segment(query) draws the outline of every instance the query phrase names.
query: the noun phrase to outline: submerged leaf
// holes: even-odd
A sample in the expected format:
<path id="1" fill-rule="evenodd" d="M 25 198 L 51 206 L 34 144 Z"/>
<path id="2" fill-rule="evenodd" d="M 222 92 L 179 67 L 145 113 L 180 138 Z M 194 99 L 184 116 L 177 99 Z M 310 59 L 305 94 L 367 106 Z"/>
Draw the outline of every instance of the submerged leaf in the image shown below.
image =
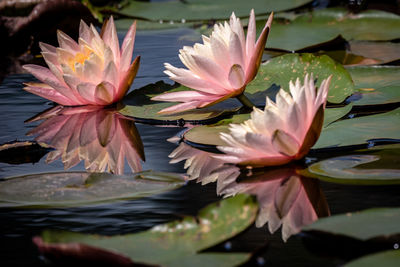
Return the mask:
<path id="1" fill-rule="evenodd" d="M 40 143 L 32 141 L 14 141 L 16 142 L 11 142 L 0 145 L 0 162 L 4 162 L 10 164 L 16 164 L 33 163 L 37 162 L 52 149 L 44 143 Z"/>

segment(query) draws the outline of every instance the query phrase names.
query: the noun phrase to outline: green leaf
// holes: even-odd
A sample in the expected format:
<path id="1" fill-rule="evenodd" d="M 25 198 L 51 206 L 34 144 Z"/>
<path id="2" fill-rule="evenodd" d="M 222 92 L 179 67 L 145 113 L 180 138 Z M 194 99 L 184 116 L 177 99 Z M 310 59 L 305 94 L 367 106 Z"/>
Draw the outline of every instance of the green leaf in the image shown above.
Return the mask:
<path id="1" fill-rule="evenodd" d="M 400 184 L 400 169 L 398 165 L 398 160 L 400 156 L 400 145 L 391 145 L 390 147 L 384 146 L 387 149 L 379 150 L 379 146 L 373 150 L 369 149 L 355 154 L 330 158 L 315 163 L 308 167 L 307 171 L 303 171 L 302 175 L 315 177 L 330 182 L 349 184 L 379 185 L 384 184 Z"/>
<path id="2" fill-rule="evenodd" d="M 125 97 L 123 101 L 127 105 L 123 107 L 118 111 L 123 115 L 135 118 L 138 121 L 164 123 L 182 125 L 186 123 L 190 123 L 194 124 L 199 123 L 206 123 L 210 121 L 217 121 L 221 116 L 225 116 L 233 113 L 240 109 L 241 105 L 240 102 L 235 99 L 229 99 L 215 105 L 205 108 L 191 110 L 172 114 L 157 114 L 162 109 L 176 104 L 178 103 L 153 101 L 150 98 L 166 91 L 173 92 L 187 90 L 192 90 L 183 86 L 172 86 L 160 81 L 154 84 L 151 84 L 133 91 Z"/>
<path id="3" fill-rule="evenodd" d="M 400 250 L 391 250 L 393 251 L 388 251 L 380 252 L 372 254 L 359 258 L 348 263 L 343 266 L 347 267 L 357 267 L 374 266 L 391 267 L 395 267 L 399 266 L 400 258 Z"/>
<path id="4" fill-rule="evenodd" d="M 390 139 L 400 139 L 400 108 L 399 108 L 392 111 L 380 114 L 343 120 L 333 123 L 324 128 L 319 139 L 313 148 L 333 147 L 354 145 L 367 143 L 368 140 L 373 139 L 379 139 L 383 138 Z"/>
<path id="5" fill-rule="evenodd" d="M 102 236 L 67 232 L 47 231 L 42 234 L 42 238 L 46 245 L 55 246 L 59 245 L 57 253 L 59 254 L 69 249 L 68 243 L 80 243 L 107 251 L 111 251 L 127 257 L 133 262 L 167 266 L 191 266 L 195 263 L 207 264 L 207 266 L 236 266 L 248 260 L 251 254 L 246 253 L 198 253 L 234 236 L 246 229 L 254 222 L 257 211 L 257 205 L 251 196 L 239 195 L 210 205 L 200 211 L 197 217 L 186 217 L 182 220 L 156 226 L 149 230 L 138 233 L 108 237 Z M 87 257 L 91 255 L 85 255 L 83 250 L 80 257 Z"/>
<path id="6" fill-rule="evenodd" d="M 281 87 L 286 90 L 289 91 L 289 81 L 295 81 L 298 77 L 302 83 L 306 74 L 313 74 L 317 81 L 316 86 L 320 85 L 322 81 L 332 75 L 332 79 L 327 100 L 332 103 L 341 103 L 355 91 L 354 85 L 350 75 L 346 69 L 341 64 L 337 63 L 328 56 L 316 56 L 306 53 L 304 54 L 289 54 L 274 58 L 261 65 L 258 73 L 256 77 L 247 87 L 245 92 L 248 94 L 250 99 L 260 99 L 265 102 L 265 93 L 272 89 L 276 90 Z M 263 95 L 261 92 L 265 92 Z"/>
<path id="7" fill-rule="evenodd" d="M 277 19 L 281 17 L 278 13 L 273 23 L 266 47 L 290 51 L 306 50 L 313 46 L 330 41 L 341 35 L 347 40 L 370 40 L 381 41 L 392 40 L 400 38 L 400 16 L 387 12 L 375 10 L 368 10 L 354 15 L 344 8 L 327 8 L 297 15 L 292 15 L 293 19 L 286 15 L 284 19 Z M 261 32 L 263 25 L 266 23 L 262 20 L 257 22 L 257 31 Z"/>
<path id="8" fill-rule="evenodd" d="M 185 141 L 193 144 L 210 145 L 215 145 L 213 146 L 222 145 L 227 145 L 218 137 L 221 132 L 229 133 L 229 124 L 234 123 L 238 124 L 250 118 L 250 114 L 242 114 L 240 115 L 235 115 L 230 119 L 226 119 L 219 122 L 215 124 L 209 125 L 198 126 L 191 129 L 186 132 L 184 136 Z M 337 108 L 326 108 L 324 114 L 325 112 L 324 121 L 324 127 L 325 127 L 334 121 L 342 117 L 350 111 L 352 105 L 346 105 L 348 106 Z"/>
<path id="9" fill-rule="evenodd" d="M 253 0 L 249 1 L 235 0 L 228 1 L 222 0 L 189 0 L 185 1 L 171 0 L 173 1 L 157 2 L 145 2 L 131 1 L 129 5 L 120 10 L 118 13 L 130 17 L 148 20 L 157 21 L 162 20 L 171 21 L 196 21 L 222 19 L 227 19 L 234 11 L 237 17 L 248 17 L 251 8 L 254 8 L 256 14 L 264 14 L 269 13 L 272 11 L 281 11 L 295 8 L 311 2 L 310 0 L 282 0 L 277 2 L 273 2 L 266 0 Z"/>
<path id="10" fill-rule="evenodd" d="M 89 205 L 120 200 L 138 198 L 144 197 L 175 189 L 183 185 L 184 181 L 182 175 L 178 174 L 148 171 L 141 172 L 129 175 L 114 175 L 106 173 L 71 172 L 49 173 L 35 174 L 9 178 L 0 182 L 0 207 L 59 207 Z"/>
<path id="11" fill-rule="evenodd" d="M 400 224 L 398 223 L 400 220 L 400 208 L 377 208 L 373 209 L 369 209 L 358 212 L 335 215 L 330 217 L 322 218 L 310 225 L 303 228 L 303 231 L 317 231 L 329 233 L 336 235 L 342 235 L 361 240 L 368 240 L 374 238 L 383 237 L 388 238 L 392 236 L 400 234 Z"/>
<path id="12" fill-rule="evenodd" d="M 400 67 L 396 66 L 358 66 L 356 67 L 348 67 L 347 69 L 350 73 L 352 77 L 359 94 L 354 96 L 354 105 L 372 105 L 393 103 L 400 102 Z"/>

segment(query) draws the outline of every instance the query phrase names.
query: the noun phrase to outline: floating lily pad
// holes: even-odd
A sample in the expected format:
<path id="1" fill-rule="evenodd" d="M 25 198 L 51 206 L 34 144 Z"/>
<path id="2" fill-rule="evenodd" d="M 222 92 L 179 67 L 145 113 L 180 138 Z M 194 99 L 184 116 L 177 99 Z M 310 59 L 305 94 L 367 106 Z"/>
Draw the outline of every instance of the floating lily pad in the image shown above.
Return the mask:
<path id="1" fill-rule="evenodd" d="M 374 209 L 369 209 L 358 212 L 335 215 L 330 217 L 322 218 L 310 225 L 303 228 L 303 231 L 316 231 L 334 234 L 335 235 L 341 235 L 365 241 L 370 239 L 379 237 L 388 238 L 392 236 L 396 236 L 400 234 L 400 224 L 398 223 L 400 220 L 400 208 L 378 208 Z"/>
<path id="2" fill-rule="evenodd" d="M 175 189 L 183 185 L 184 181 L 183 176 L 178 174 L 147 171 L 142 172 L 129 175 L 114 175 L 106 173 L 71 172 L 49 173 L 36 174 L 10 178 L 0 182 L 0 207 L 52 207 L 75 206 L 88 205 L 127 199 L 139 198 L 148 196 Z"/>
<path id="3" fill-rule="evenodd" d="M 243 114 L 239 115 L 235 115 L 230 119 L 226 119 L 219 122 L 215 124 L 209 125 L 198 126 L 191 129 L 185 133 L 184 137 L 185 141 L 193 145 L 209 145 L 216 146 L 220 145 L 222 146 L 227 144 L 219 138 L 221 132 L 229 133 L 229 124 L 234 123 L 238 124 L 250 118 L 250 114 Z M 329 108 L 325 109 L 324 123 L 324 127 L 326 127 L 331 123 L 347 114 L 351 108 L 351 105 L 346 105 L 348 106 L 337 108 Z"/>
<path id="4" fill-rule="evenodd" d="M 250 9 L 254 7 L 256 14 L 265 14 L 274 11 L 280 11 L 292 9 L 306 4 L 312 2 L 309 0 L 282 0 L 277 2 L 273 2 L 266 0 L 253 0 L 249 1 L 235 0 L 228 1 L 222 0 L 189 0 L 185 1 L 171 0 L 173 1 L 157 2 L 148 2 L 130 1 L 129 5 L 120 10 L 118 13 L 125 16 L 148 20 L 159 21 L 159 20 L 186 21 L 197 21 L 221 19 L 227 19 L 233 11 L 239 17 L 244 17 L 249 16 Z"/>
<path id="5" fill-rule="evenodd" d="M 354 101 L 354 105 L 369 105 L 384 104 L 400 102 L 400 67 L 396 66 L 359 66 L 355 67 L 349 67 L 346 69 L 350 72 L 358 92 L 355 96 L 350 98 L 349 101 Z"/>
<path id="6" fill-rule="evenodd" d="M 124 98 L 124 104 L 127 104 L 119 110 L 120 113 L 126 116 L 132 117 L 139 121 L 162 124 L 165 123 L 170 124 L 183 125 L 186 123 L 196 124 L 197 123 L 209 123 L 217 120 L 222 116 L 231 114 L 237 111 L 242 106 L 238 100 L 234 99 L 230 99 L 207 108 L 196 109 L 172 114 L 157 114 L 162 109 L 177 104 L 177 103 L 168 102 L 152 101 L 151 98 L 152 97 L 166 91 L 172 92 L 177 91 L 192 90 L 183 86 L 172 86 L 160 81 L 154 84 L 151 84 L 139 89 L 133 91 Z"/>
<path id="7" fill-rule="evenodd" d="M 248 86 L 245 91 L 249 96 L 249 98 L 262 99 L 260 100 L 265 101 L 265 97 L 261 97 L 262 92 L 267 92 L 272 89 L 278 89 L 281 87 L 287 91 L 289 88 L 289 81 L 294 81 L 298 78 L 303 82 L 305 74 L 313 74 L 317 81 L 317 86 L 319 86 L 323 80 L 333 75 L 328 96 L 328 102 L 335 103 L 340 103 L 353 93 L 355 89 L 350 75 L 346 69 L 341 64 L 337 63 L 328 56 L 315 56 L 307 53 L 305 54 L 289 54 L 274 58 L 261 65 L 258 73 L 256 77 Z"/>
<path id="8" fill-rule="evenodd" d="M 359 258 L 348 263 L 343 266 L 347 267 L 357 267 L 374 266 L 395 267 L 399 266 L 400 258 L 400 250 L 393 250 L 391 251 L 386 251 L 372 254 Z"/>
<path id="9" fill-rule="evenodd" d="M 290 16 L 286 16 L 286 19 L 275 19 L 271 28 L 271 32 L 266 45 L 267 48 L 276 48 L 281 50 L 294 51 L 303 50 L 309 47 L 332 40 L 341 35 L 347 40 L 364 40 L 383 41 L 392 40 L 400 38 L 400 16 L 388 12 L 373 10 L 369 10 L 356 14 L 351 14 L 348 10 L 341 8 L 326 8 L 328 9 L 315 10 L 311 12 L 292 16 L 295 19 L 290 19 Z M 264 19 L 257 22 L 258 32 L 261 32 L 263 26 L 265 23 Z"/>
<path id="10" fill-rule="evenodd" d="M 96 254 L 100 256 L 106 253 L 117 259 L 125 259 L 126 263 L 141 263 L 165 266 L 195 266 L 199 265 L 216 266 L 236 266 L 250 259 L 250 253 L 231 253 L 199 252 L 234 236 L 247 228 L 254 222 L 257 212 L 257 205 L 251 196 L 239 195 L 210 205 L 200 211 L 197 217 L 186 217 L 182 220 L 156 226 L 149 230 L 139 233 L 108 237 L 67 232 L 47 231 L 42 234 L 42 238 L 36 241 L 40 251 L 48 256 L 55 255 L 59 257 L 74 254 L 76 258 L 89 259 L 96 259 Z M 81 247 L 77 247 L 76 242 L 92 249 L 89 252 Z"/>
<path id="11" fill-rule="evenodd" d="M 367 154 L 358 154 L 335 157 L 317 162 L 308 167 L 308 172 L 314 177 L 331 182 L 339 183 L 352 184 L 400 184 L 400 146 L 395 144 L 393 149 L 386 149 L 375 151 L 366 151 Z M 311 176 L 309 175 L 305 173 L 306 176 Z"/>
<path id="12" fill-rule="evenodd" d="M 331 124 L 324 128 L 322 131 L 319 139 L 313 148 L 334 147 L 363 144 L 367 143 L 370 139 L 400 139 L 400 108 L 399 108 L 392 111 L 380 114 L 343 120 Z"/>

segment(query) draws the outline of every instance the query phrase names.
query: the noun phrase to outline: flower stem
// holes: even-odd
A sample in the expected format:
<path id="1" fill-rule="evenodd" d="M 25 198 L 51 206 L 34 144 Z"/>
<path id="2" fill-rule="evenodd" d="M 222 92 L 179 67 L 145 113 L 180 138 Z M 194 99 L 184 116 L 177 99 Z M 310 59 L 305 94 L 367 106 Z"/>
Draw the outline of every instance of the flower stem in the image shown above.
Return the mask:
<path id="1" fill-rule="evenodd" d="M 242 94 L 241 94 L 236 97 L 246 108 L 251 109 L 255 106 L 244 94 L 243 92 Z"/>

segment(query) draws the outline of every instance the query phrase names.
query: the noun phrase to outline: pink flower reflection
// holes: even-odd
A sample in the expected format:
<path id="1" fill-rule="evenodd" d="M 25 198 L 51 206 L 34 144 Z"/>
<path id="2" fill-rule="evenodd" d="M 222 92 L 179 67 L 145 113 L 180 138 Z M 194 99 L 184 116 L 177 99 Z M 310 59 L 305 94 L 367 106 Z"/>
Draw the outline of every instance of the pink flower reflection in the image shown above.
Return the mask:
<path id="1" fill-rule="evenodd" d="M 241 193 L 256 195 L 260 208 L 256 223 L 256 227 L 261 227 L 267 223 L 269 231 L 273 233 L 282 225 L 282 237 L 285 242 L 290 236 L 299 232 L 303 226 L 310 224 L 315 221 L 320 217 L 329 216 L 329 208 L 325 198 L 317 180 L 303 177 L 298 174 L 296 166 L 290 166 L 286 165 L 281 167 L 257 169 L 241 169 L 233 164 L 227 163 L 215 157 L 217 154 L 196 149 L 182 142 L 170 155 L 172 164 L 180 161 L 185 160 L 185 167 L 190 179 L 195 179 L 203 184 L 217 181 L 217 193 L 226 197 L 235 195 Z"/>
<path id="2" fill-rule="evenodd" d="M 84 160 L 85 168 L 91 172 L 102 172 L 106 171 L 117 174 L 123 174 L 125 161 L 126 160 L 134 173 L 142 170 L 140 159 L 145 159 L 142 141 L 133 121 L 127 119 L 122 116 L 113 109 L 103 109 L 95 106 L 75 107 L 76 108 L 57 106 L 39 115 L 28 121 L 34 121 L 46 119 L 38 126 L 26 134 L 29 135 L 36 135 L 35 141 L 43 142 L 56 149 L 49 153 L 45 162 L 50 163 L 61 157 L 65 170 L 77 165 L 82 160 Z"/>

